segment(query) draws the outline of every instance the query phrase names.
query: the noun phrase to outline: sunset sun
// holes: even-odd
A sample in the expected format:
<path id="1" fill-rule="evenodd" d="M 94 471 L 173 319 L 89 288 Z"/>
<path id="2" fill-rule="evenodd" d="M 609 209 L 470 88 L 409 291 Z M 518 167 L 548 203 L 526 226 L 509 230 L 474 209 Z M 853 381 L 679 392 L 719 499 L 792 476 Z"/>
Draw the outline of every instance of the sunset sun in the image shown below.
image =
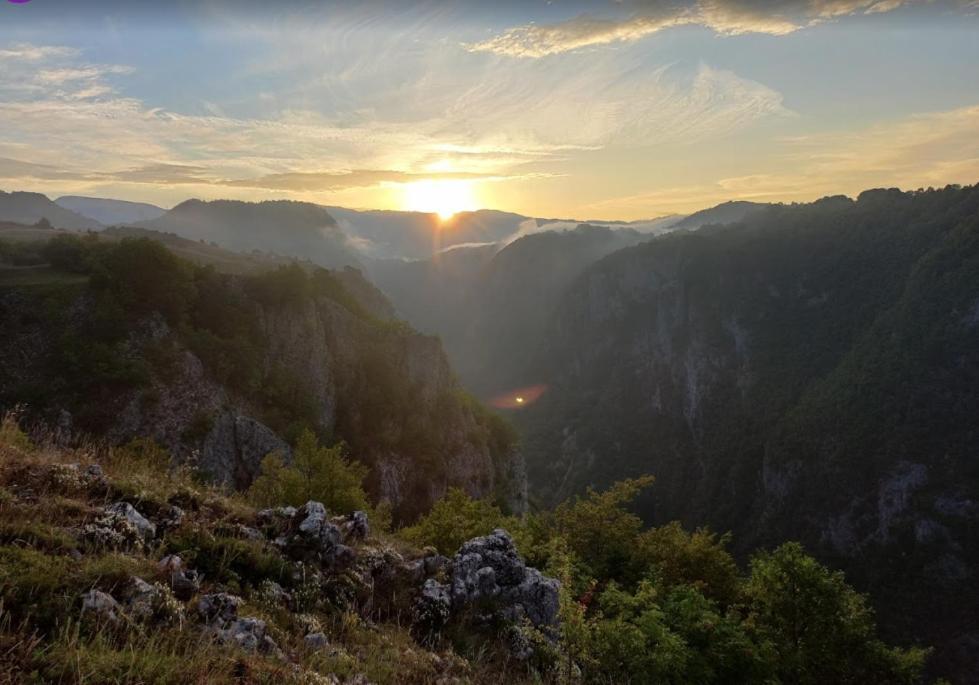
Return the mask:
<path id="1" fill-rule="evenodd" d="M 411 183 L 404 186 L 402 208 L 409 211 L 436 213 L 443 222 L 459 212 L 476 210 L 478 207 L 472 181 L 448 180 L 425 180 Z"/>

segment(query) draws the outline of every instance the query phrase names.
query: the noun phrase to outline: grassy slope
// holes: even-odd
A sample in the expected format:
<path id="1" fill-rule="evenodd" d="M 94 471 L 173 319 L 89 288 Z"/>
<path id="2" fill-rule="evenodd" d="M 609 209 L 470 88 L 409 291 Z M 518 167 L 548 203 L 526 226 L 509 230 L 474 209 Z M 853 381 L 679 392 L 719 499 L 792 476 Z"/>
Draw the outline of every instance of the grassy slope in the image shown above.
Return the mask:
<path id="1" fill-rule="evenodd" d="M 248 540 L 235 531 L 238 524 L 255 526 L 256 511 L 239 497 L 200 485 L 186 471 L 172 472 L 163 467 L 152 450 L 86 448 L 72 451 L 32 447 L 8 419 L 0 429 L 0 663 L 0 683 L 41 682 L 125 683 L 323 683 L 332 673 L 346 683 L 360 675 L 375 683 L 433 683 L 442 677 L 456 677 L 458 682 L 522 681 L 490 658 L 469 662 L 450 651 L 431 652 L 421 648 L 393 615 L 375 615 L 356 601 L 341 601 L 343 577 L 334 578 L 311 595 L 302 617 L 268 600 L 262 590 L 266 581 L 277 581 L 295 594 L 310 590 L 293 578 L 292 566 L 265 542 Z M 158 582 L 157 562 L 166 553 L 177 553 L 206 574 L 201 593 L 225 590 L 241 595 L 246 601 L 238 615 L 262 618 L 290 662 L 210 642 L 196 623 L 193 600 L 185 608 L 185 619 L 169 624 L 128 624 L 123 630 L 98 627 L 80 618 L 81 594 L 94 588 L 117 594 L 131 575 Z M 187 515 L 181 525 L 165 534 L 153 549 L 123 553 L 87 549 L 69 530 L 93 519 L 105 504 L 121 500 L 132 502 L 144 512 L 179 500 Z M 110 480 L 107 492 L 84 487 L 63 464 L 85 464 L 99 462 Z M 304 622 L 317 621 L 329 638 L 330 647 L 314 652 L 303 647 Z M 367 554 L 366 547 L 410 553 L 403 543 L 385 535 L 364 541 L 360 553 Z"/>

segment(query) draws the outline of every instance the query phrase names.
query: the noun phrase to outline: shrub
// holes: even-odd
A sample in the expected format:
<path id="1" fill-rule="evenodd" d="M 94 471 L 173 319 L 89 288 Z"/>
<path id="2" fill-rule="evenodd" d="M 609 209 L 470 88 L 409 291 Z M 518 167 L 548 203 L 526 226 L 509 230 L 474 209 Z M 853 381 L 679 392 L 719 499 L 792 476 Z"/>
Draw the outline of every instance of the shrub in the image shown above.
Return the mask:
<path id="1" fill-rule="evenodd" d="M 751 571 L 744 592 L 751 620 L 773 645 L 776 653 L 775 664 L 781 681 L 803 685 L 824 683 L 883 684 L 915 683 L 919 679 L 927 651 L 919 649 L 903 650 L 886 646 L 876 638 L 876 628 L 871 610 L 863 597 L 847 585 L 841 572 L 831 571 L 806 554 L 799 543 L 787 543 L 770 553 L 757 554 L 751 561 Z"/>
<path id="2" fill-rule="evenodd" d="M 279 454 L 272 453 L 263 460 L 261 473 L 248 490 L 248 498 L 258 506 L 301 505 L 310 500 L 322 502 L 330 511 L 345 513 L 368 508 L 368 500 L 362 484 L 367 474 L 367 467 L 344 458 L 342 444 L 327 448 L 319 445 L 318 441 L 311 431 L 307 430 L 301 434 L 294 450 L 292 464 L 286 465 Z"/>
<path id="3" fill-rule="evenodd" d="M 412 526 L 402 530 L 401 535 L 406 539 L 420 546 L 432 546 L 445 555 L 453 555 L 466 540 L 489 533 L 497 527 L 506 527 L 508 521 L 499 508 L 484 500 L 473 499 L 459 488 L 450 488 L 445 496 L 434 505 L 430 512 L 423 516 Z"/>

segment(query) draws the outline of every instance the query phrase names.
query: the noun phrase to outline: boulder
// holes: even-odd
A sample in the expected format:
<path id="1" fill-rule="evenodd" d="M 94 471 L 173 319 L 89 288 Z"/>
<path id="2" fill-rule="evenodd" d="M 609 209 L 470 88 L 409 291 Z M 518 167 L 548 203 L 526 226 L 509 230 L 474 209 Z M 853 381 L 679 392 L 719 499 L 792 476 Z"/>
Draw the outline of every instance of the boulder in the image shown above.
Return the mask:
<path id="1" fill-rule="evenodd" d="M 151 522 L 146 518 L 132 505 L 127 502 L 118 502 L 107 507 L 105 510 L 107 516 L 125 519 L 139 534 L 143 539 L 144 542 L 150 542 L 156 535 L 156 525 Z"/>
<path id="2" fill-rule="evenodd" d="M 346 568 L 355 560 L 356 555 L 352 549 L 342 543 L 343 533 L 339 527 L 328 518 L 325 506 L 321 502 L 310 501 L 296 511 L 285 534 L 277 539 L 277 544 L 284 548 L 287 555 L 294 559 L 304 561 L 315 561 L 328 568 L 335 569 Z"/>
<path id="3" fill-rule="evenodd" d="M 139 622 L 173 623 L 182 621 L 184 612 L 183 607 L 177 600 L 173 593 L 165 586 L 158 583 L 151 584 L 138 577 L 132 576 L 124 592 L 124 598 L 127 615 Z"/>
<path id="4" fill-rule="evenodd" d="M 237 619 L 238 608 L 243 604 L 243 600 L 237 596 L 226 593 L 214 593 L 202 596 L 198 604 L 197 611 L 203 621 L 209 624 L 224 624 Z"/>
<path id="5" fill-rule="evenodd" d="M 304 643 L 307 649 L 314 651 L 323 649 L 329 646 L 329 640 L 323 632 L 315 632 L 306 635 L 304 638 Z"/>
<path id="6" fill-rule="evenodd" d="M 430 578 L 425 581 L 420 594 L 413 607 L 412 624 L 416 631 L 430 635 L 439 632 L 449 619 L 452 608 L 452 603 L 449 586 Z"/>
<path id="7" fill-rule="evenodd" d="M 270 428 L 250 417 L 229 412 L 225 412 L 216 418 L 209 433 L 204 439 L 199 458 L 199 467 L 219 483 L 242 489 L 247 488 L 260 473 L 262 460 L 270 453 L 277 452 L 287 460 L 291 454 L 289 446 L 274 433 Z"/>
<path id="8" fill-rule="evenodd" d="M 526 617 L 535 627 L 555 626 L 558 619 L 558 581 L 544 576 L 536 569 L 528 568 L 518 555 L 512 539 L 506 531 L 498 529 L 489 535 L 473 539 L 464 544 L 454 558 L 449 589 L 453 610 L 461 610 L 476 604 L 494 609 L 500 618 L 514 622 Z"/>
<path id="9" fill-rule="evenodd" d="M 97 622 L 102 623 L 116 624 L 122 619 L 122 609 L 119 603 L 109 594 L 99 590 L 93 589 L 82 595 L 82 616 L 92 616 Z"/>
<path id="10" fill-rule="evenodd" d="M 138 550 L 151 543 L 156 535 L 156 526 L 148 520 L 130 504 L 125 502 L 118 502 L 105 508 L 102 515 L 93 522 L 83 525 L 77 532 L 78 536 L 87 543 L 99 549 L 113 549 Z"/>
<path id="11" fill-rule="evenodd" d="M 222 643 L 235 645 L 245 651 L 267 653 L 281 656 L 282 652 L 271 637 L 267 635 L 267 626 L 263 620 L 250 617 L 238 617 L 238 610 L 243 603 L 242 598 L 226 593 L 216 593 L 203 596 L 198 605 L 198 613 L 206 626 L 206 632 Z"/>

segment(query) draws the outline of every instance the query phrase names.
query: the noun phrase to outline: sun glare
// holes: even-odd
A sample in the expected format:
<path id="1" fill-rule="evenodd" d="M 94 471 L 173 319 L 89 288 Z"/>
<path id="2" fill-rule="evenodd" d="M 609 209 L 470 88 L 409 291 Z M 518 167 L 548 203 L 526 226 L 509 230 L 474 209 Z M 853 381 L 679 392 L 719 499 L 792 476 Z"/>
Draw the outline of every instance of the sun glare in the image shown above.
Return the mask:
<path id="1" fill-rule="evenodd" d="M 478 206 L 472 181 L 448 180 L 424 180 L 404 185 L 402 206 L 405 210 L 434 213 L 444 221 L 450 218 L 458 212 L 476 210 Z"/>

